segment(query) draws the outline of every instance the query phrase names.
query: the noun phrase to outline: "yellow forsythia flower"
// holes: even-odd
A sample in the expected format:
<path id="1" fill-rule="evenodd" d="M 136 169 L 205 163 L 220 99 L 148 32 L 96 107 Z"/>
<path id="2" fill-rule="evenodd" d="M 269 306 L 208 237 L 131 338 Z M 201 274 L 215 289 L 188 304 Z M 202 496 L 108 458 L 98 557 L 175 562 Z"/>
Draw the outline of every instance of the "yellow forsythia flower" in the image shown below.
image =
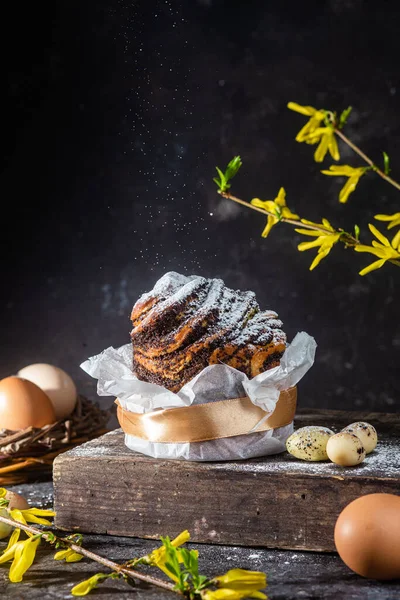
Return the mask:
<path id="1" fill-rule="evenodd" d="M 13 509 L 8 511 L 9 516 L 14 520 L 25 525 L 29 522 L 33 522 L 48 525 L 52 524 L 49 520 L 41 518 L 43 516 L 54 516 L 54 512 L 50 510 L 45 510 L 33 508 L 23 510 Z M 6 549 L 4 552 L 8 551 L 19 539 L 21 532 L 20 528 L 15 528 L 11 535 Z M 35 535 L 27 531 L 26 533 L 28 537 L 32 537 Z M 0 498 L 1 494 L 3 488 L 0 488 Z"/>
<path id="2" fill-rule="evenodd" d="M 20 535 L 21 531 L 19 528 L 15 528 L 11 535 L 9 539 L 8 544 L 6 548 L 3 553 L 3 554 L 7 552 L 12 546 L 18 542 Z M 31 534 L 30 534 L 31 536 L 33 535 Z"/>
<path id="3" fill-rule="evenodd" d="M 21 523 L 25 525 L 29 522 L 37 523 L 45 525 L 52 525 L 52 522 L 47 519 L 41 517 L 50 517 L 55 515 L 55 511 L 40 509 L 32 507 L 32 508 L 20 510 L 21 509 L 7 509 L 8 514 L 13 520 Z M 5 498 L 7 491 L 5 488 L 0 488 L 0 499 Z M 15 541 L 17 541 L 20 534 L 20 530 L 16 529 L 13 534 Z M 27 532 L 28 536 L 32 537 L 34 534 Z"/>
<path id="4" fill-rule="evenodd" d="M 326 233 L 321 233 L 321 231 L 315 231 L 307 229 L 295 229 L 295 231 L 303 235 L 311 236 L 317 238 L 311 242 L 303 242 L 298 245 L 298 251 L 304 251 L 318 246 L 318 253 L 311 265 L 309 270 L 313 270 L 321 261 L 324 258 L 328 255 L 334 245 L 340 239 L 341 233 L 335 231 L 327 219 L 323 219 L 321 224 L 315 223 L 302 219 L 302 222 L 306 224 L 313 225 L 326 229 Z"/>
<path id="5" fill-rule="evenodd" d="M 55 516 L 55 512 L 52 510 L 36 508 L 32 507 L 30 508 L 21 510 L 19 509 L 13 509 L 9 510 L 9 513 L 13 519 L 27 525 L 28 521 L 29 522 L 37 523 L 47 525 L 52 525 L 52 522 L 46 519 L 39 518 L 41 517 L 51 517 Z M 7 491 L 5 488 L 0 488 L 0 498 L 5 498 Z"/>
<path id="6" fill-rule="evenodd" d="M 24 524 L 25 525 L 27 525 L 27 522 L 21 510 L 19 509 L 13 509 L 9 511 L 9 513 L 11 517 L 14 521 L 17 521 Z"/>
<path id="7" fill-rule="evenodd" d="M 25 519 L 29 524 L 29 522 L 36 523 L 46 525 L 52 525 L 52 522 L 47 519 L 41 517 L 51 517 L 55 516 L 55 512 L 51 510 L 40 509 L 36 508 L 29 508 L 31 509 L 22 510 L 21 512 Z"/>
<path id="8" fill-rule="evenodd" d="M 52 516 L 56 515 L 54 511 L 35 508 L 31 508 L 22 510 L 17 509 L 13 509 L 9 511 L 12 518 L 16 521 L 26 524 L 29 522 L 41 524 L 46 525 L 52 525 L 52 522 L 42 517 Z"/>
<path id="9" fill-rule="evenodd" d="M 97 586 L 100 581 L 109 577 L 109 575 L 102 573 L 98 573 L 88 579 L 83 581 L 76 585 L 71 589 L 71 594 L 75 596 L 84 596 L 97 587 Z"/>
<path id="10" fill-rule="evenodd" d="M 9 578 L 11 582 L 18 582 L 22 581 L 23 576 L 33 563 L 40 540 L 40 536 L 33 536 L 23 541 L 19 541 L 13 545 L 0 556 L 0 564 L 8 561 L 13 560 L 9 573 Z"/>
<path id="11" fill-rule="evenodd" d="M 333 159 L 337 161 L 340 159 L 340 155 L 334 131 L 332 127 L 329 126 L 325 127 L 321 127 L 316 129 L 303 140 L 309 144 L 319 144 L 314 154 L 314 160 L 321 163 L 324 159 L 328 151 Z"/>
<path id="12" fill-rule="evenodd" d="M 351 193 L 355 190 L 360 178 L 364 175 L 368 168 L 362 167 L 354 168 L 348 165 L 333 165 L 327 170 L 322 170 L 321 173 L 330 176 L 343 176 L 348 178 L 344 186 L 341 190 L 339 196 L 339 202 L 346 203 Z"/>
<path id="13" fill-rule="evenodd" d="M 254 588 L 255 590 L 259 590 L 265 588 L 267 584 L 266 578 L 266 574 L 262 572 L 239 569 L 232 569 L 223 575 L 215 577 L 213 581 L 217 582 L 222 587 L 233 589 L 239 591 L 245 589 Z"/>
<path id="14" fill-rule="evenodd" d="M 314 132 L 318 128 L 325 117 L 325 111 L 316 109 L 312 107 L 308 106 L 302 106 L 298 104 L 293 102 L 289 102 L 287 106 L 291 110 L 310 117 L 309 121 L 306 124 L 299 132 L 296 137 L 296 141 L 301 142 L 306 141 L 307 136 Z"/>
<path id="15" fill-rule="evenodd" d="M 152 551 L 152 552 L 145 557 L 147 560 L 148 564 L 158 566 L 160 562 L 165 561 L 166 551 L 166 547 L 162 546 Z M 189 531 L 185 530 L 178 535 L 175 539 L 171 541 L 171 546 L 178 547 L 184 544 L 190 540 L 190 535 Z"/>
<path id="16" fill-rule="evenodd" d="M 212 583 L 221 587 L 214 591 L 205 591 L 202 596 L 206 600 L 240 600 L 243 598 L 255 598 L 264 599 L 267 597 L 260 590 L 266 587 L 267 583 L 265 573 L 240 569 L 232 569 L 223 575 L 213 578 Z"/>
<path id="17" fill-rule="evenodd" d="M 360 275 L 364 275 L 372 271 L 380 268 L 388 261 L 394 260 L 396 261 L 400 260 L 400 229 L 393 238 L 391 242 L 371 224 L 369 224 L 369 229 L 380 242 L 372 241 L 372 246 L 360 245 L 355 246 L 355 251 L 360 252 L 364 252 L 372 254 L 380 258 L 359 272 Z"/>
<path id="18" fill-rule="evenodd" d="M 328 112 L 322 109 L 318 110 L 313 107 L 307 106 L 302 106 L 290 101 L 287 106 L 291 110 L 310 117 L 310 119 L 296 136 L 296 141 L 301 142 L 305 142 L 309 144 L 319 144 L 314 155 L 315 162 L 322 162 L 328 151 L 334 160 L 339 160 L 340 156 L 334 129 L 330 126 L 320 127 Z"/>
<path id="19" fill-rule="evenodd" d="M 266 600 L 267 596 L 263 593 L 252 589 L 239 591 L 227 588 L 220 588 L 220 589 L 212 591 L 207 590 L 200 593 L 203 600 L 241 600 L 245 598 L 253 598 L 261 600 Z"/>
<path id="20" fill-rule="evenodd" d="M 9 516 L 15 521 L 19 522 L 26 525 L 27 523 L 22 513 L 23 512 L 18 509 L 7 510 Z M 11 548 L 19 539 L 21 533 L 21 529 L 15 528 L 10 538 L 5 552 Z M 30 533 L 31 532 L 26 532 L 29 537 L 33 537 L 34 534 Z"/>
<path id="21" fill-rule="evenodd" d="M 291 211 L 286 205 L 286 194 L 285 189 L 281 187 L 276 198 L 273 201 L 269 200 L 263 201 L 257 198 L 251 200 L 251 204 L 274 214 L 268 216 L 267 224 L 262 233 L 262 237 L 266 238 L 270 232 L 273 226 L 283 218 L 298 220 L 299 216 Z"/>
<path id="22" fill-rule="evenodd" d="M 84 556 L 76 552 L 70 548 L 67 549 L 58 551 L 54 556 L 54 560 L 63 560 L 65 559 L 68 563 L 72 562 L 76 562 L 80 561 L 83 557 Z"/>
<path id="23" fill-rule="evenodd" d="M 386 229 L 390 229 L 397 226 L 400 226 L 400 212 L 399 212 L 392 215 L 387 215 L 381 214 L 375 215 L 375 219 L 379 221 L 388 221 L 389 223 Z"/>
<path id="24" fill-rule="evenodd" d="M 170 578 L 174 581 L 178 583 L 178 579 L 175 574 L 171 573 L 165 565 L 167 561 L 166 550 L 165 546 L 162 546 L 152 551 L 148 556 L 144 557 L 144 561 L 151 565 L 156 566 L 166 574 Z M 186 530 L 178 535 L 175 539 L 171 541 L 171 545 L 176 548 L 184 544 L 190 540 L 190 533 Z M 182 558 L 178 554 L 178 558 L 179 562 L 183 562 Z"/>

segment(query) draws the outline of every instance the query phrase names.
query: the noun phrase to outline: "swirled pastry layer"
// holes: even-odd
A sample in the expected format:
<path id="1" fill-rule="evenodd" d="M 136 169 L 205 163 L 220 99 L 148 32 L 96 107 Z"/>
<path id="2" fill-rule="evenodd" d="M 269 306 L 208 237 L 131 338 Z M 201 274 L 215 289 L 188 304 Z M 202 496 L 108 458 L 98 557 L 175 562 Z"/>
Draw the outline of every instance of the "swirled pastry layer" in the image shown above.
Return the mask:
<path id="1" fill-rule="evenodd" d="M 133 370 L 139 379 L 161 385 L 176 392 L 209 364 L 225 363 L 245 373 L 249 378 L 278 365 L 286 347 L 286 335 L 281 329 L 282 323 L 274 311 L 261 311 L 252 291 L 237 291 L 227 288 L 221 279 L 207 279 L 197 276 L 184 276 L 171 271 L 163 276 L 156 284 L 153 290 L 141 296 L 134 306 L 131 315 L 133 327 L 131 334 L 133 349 Z"/>

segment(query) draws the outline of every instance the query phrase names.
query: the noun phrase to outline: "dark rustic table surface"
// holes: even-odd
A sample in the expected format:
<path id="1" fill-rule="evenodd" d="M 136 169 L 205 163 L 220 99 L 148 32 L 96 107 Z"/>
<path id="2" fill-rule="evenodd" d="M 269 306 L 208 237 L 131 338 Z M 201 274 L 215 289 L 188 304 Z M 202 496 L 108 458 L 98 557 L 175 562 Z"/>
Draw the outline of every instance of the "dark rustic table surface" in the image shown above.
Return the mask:
<path id="1" fill-rule="evenodd" d="M 380 582 L 367 580 L 356 575 L 347 568 L 336 554 L 269 550 L 257 548 L 229 546 L 216 546 L 194 543 L 191 547 L 199 549 L 201 571 L 210 576 L 220 574 L 231 568 L 237 567 L 267 572 L 268 579 L 268 595 L 271 600 L 313 599 L 326 600 L 398 600 L 400 596 L 400 582 Z M 38 559 L 26 575 L 22 583 L 14 584 L 9 582 L 6 567 L 0 565 L 0 598 L 42 600 L 73 598 L 70 593 L 71 586 L 102 570 L 102 566 L 85 559 L 77 563 L 67 563 L 53 560 L 52 555 L 43 544 L 38 553 Z M 123 562 L 134 556 L 144 555 L 156 546 L 154 541 L 132 538 L 101 535 L 84 535 L 84 547 L 118 562 Z M 144 585 L 133 588 L 122 582 L 109 580 L 89 595 L 92 599 L 107 600 L 119 598 L 137 600 L 166 600 L 176 598 L 175 594 Z M 52 484 L 48 482 L 8 487 L 26 496 L 31 505 L 46 507 L 52 506 Z M 6 543 L 1 541 L 0 548 L 5 547 Z"/>

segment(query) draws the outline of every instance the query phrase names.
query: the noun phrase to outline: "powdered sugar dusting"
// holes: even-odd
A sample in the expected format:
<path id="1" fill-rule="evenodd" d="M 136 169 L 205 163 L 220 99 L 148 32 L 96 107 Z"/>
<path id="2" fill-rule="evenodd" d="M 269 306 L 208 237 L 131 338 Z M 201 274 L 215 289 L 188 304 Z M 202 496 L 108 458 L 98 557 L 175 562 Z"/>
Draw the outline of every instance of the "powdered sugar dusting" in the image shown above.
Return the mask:
<path id="1" fill-rule="evenodd" d="M 171 307 L 181 307 L 185 314 L 175 324 L 182 328 L 188 320 L 195 317 L 196 321 L 212 316 L 207 324 L 206 331 L 202 331 L 202 339 L 219 330 L 224 331 L 224 341 L 242 345 L 249 343 L 255 343 L 263 345 L 269 344 L 275 336 L 280 341 L 285 341 L 285 336 L 279 328 L 283 325 L 274 311 L 260 311 L 254 292 L 234 290 L 226 287 L 221 279 L 206 279 L 199 276 L 186 277 L 173 271 L 163 276 L 156 284 L 153 290 L 141 296 L 135 305 L 139 309 L 148 299 L 157 299 L 156 303 L 144 317 L 139 326 L 141 332 L 146 325 L 154 327 L 155 320 L 163 315 Z M 132 335 L 134 339 L 136 333 L 134 328 Z M 280 330 L 274 335 L 272 330 Z"/>
<path id="2" fill-rule="evenodd" d="M 285 453 L 284 455 L 243 463 L 229 463 L 220 467 L 241 471 L 272 473 L 283 472 L 294 475 L 325 476 L 346 479 L 350 477 L 375 477 L 400 479 L 400 458 L 399 443 L 396 438 L 390 438 L 379 442 L 375 451 L 368 455 L 363 462 L 354 467 L 341 467 L 329 461 L 317 462 L 309 462 L 296 459 Z"/>
<path id="3" fill-rule="evenodd" d="M 197 276 L 185 276 L 175 272 L 169 272 L 159 279 L 152 290 L 143 294 L 138 300 L 136 304 L 140 304 L 154 297 L 161 296 L 169 296 L 173 294 L 189 282 L 195 280 L 202 279 L 205 283 L 205 279 Z"/>
<path id="4" fill-rule="evenodd" d="M 340 481 L 352 478 L 366 478 L 371 477 L 385 479 L 400 479 L 400 461 L 399 442 L 396 437 L 387 437 L 378 443 L 376 450 L 367 456 L 364 462 L 354 467 L 340 467 L 329 461 L 319 462 L 307 462 L 293 458 L 288 453 L 243 461 L 199 463 L 196 468 L 203 469 L 217 469 L 247 473 L 269 475 L 286 473 L 290 476 L 313 476 L 334 478 Z M 69 456 L 92 458 L 104 458 L 117 455 L 121 461 L 132 458 L 132 452 L 124 446 L 124 436 L 122 431 L 118 429 L 98 439 L 84 444 L 68 452 Z M 156 460 L 134 452 L 135 460 L 153 462 Z M 182 462 L 182 470 L 187 463 Z M 165 461 L 157 460 L 158 464 Z"/>

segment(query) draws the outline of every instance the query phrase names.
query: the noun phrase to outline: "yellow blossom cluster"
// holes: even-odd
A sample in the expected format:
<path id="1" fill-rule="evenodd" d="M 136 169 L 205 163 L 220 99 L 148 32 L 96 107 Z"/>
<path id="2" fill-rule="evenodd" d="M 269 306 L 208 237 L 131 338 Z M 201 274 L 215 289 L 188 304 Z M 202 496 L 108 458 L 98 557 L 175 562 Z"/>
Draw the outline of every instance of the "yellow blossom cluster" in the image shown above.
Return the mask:
<path id="1" fill-rule="evenodd" d="M 308 228 L 297 227 L 295 231 L 303 235 L 315 238 L 314 240 L 298 244 L 298 251 L 304 251 L 315 248 L 319 250 L 310 267 L 310 271 L 316 268 L 319 264 L 329 253 L 337 242 L 349 235 L 340 230 L 336 230 L 327 219 L 323 218 L 321 224 L 301 218 L 286 205 L 286 193 L 284 188 L 280 188 L 277 197 L 273 200 L 261 200 L 255 197 L 250 204 L 268 212 L 267 223 L 262 233 L 262 237 L 267 237 L 274 226 L 281 221 L 289 222 L 295 225 L 304 225 Z M 355 237 L 351 244 L 357 252 L 368 252 L 377 256 L 380 259 L 359 272 L 362 276 L 382 266 L 388 261 L 396 261 L 400 259 L 400 230 L 391 242 L 377 230 L 371 223 L 369 227 L 372 233 L 377 237 L 380 243 L 373 241 L 371 246 L 361 245 Z M 343 191 L 343 203 L 346 199 L 356 185 L 355 180 L 360 178 L 365 173 L 365 168 L 355 169 L 346 166 L 338 167 L 333 166 L 327 174 L 338 175 L 346 175 L 349 179 Z M 375 219 L 389 222 L 388 229 L 400 224 L 400 212 L 393 215 L 376 215 Z M 343 241 L 350 246 L 348 238 Z"/>
<path id="2" fill-rule="evenodd" d="M 314 156 L 315 162 L 322 162 L 328 152 L 335 161 L 340 160 L 340 155 L 333 125 L 329 122 L 328 117 L 329 111 L 319 110 L 309 106 L 302 106 L 293 102 L 288 102 L 289 109 L 309 117 L 309 121 L 303 127 L 296 136 L 296 141 L 313 145 L 318 144 Z M 325 122 L 325 127 L 321 126 L 322 122 Z"/>
<path id="3" fill-rule="evenodd" d="M 6 548 L 0 557 L 0 564 L 12 561 L 9 573 L 9 578 L 11 582 L 18 582 L 22 581 L 23 576 L 32 564 L 35 557 L 37 548 L 40 543 L 41 536 L 27 533 L 28 538 L 20 541 L 21 529 L 16 527 L 10 537 Z M 24 525 L 31 523 L 36 523 L 46 525 L 53 524 L 46 517 L 51 517 L 55 514 L 53 511 L 34 508 L 24 509 L 25 510 L 13 509 L 7 510 L 9 517 L 15 521 Z M 5 498 L 7 491 L 5 488 L 0 488 L 0 498 Z"/>
<path id="4" fill-rule="evenodd" d="M 156 566 L 165 573 L 168 577 L 177 582 L 177 577 L 170 571 L 166 565 L 167 561 L 167 553 L 164 545 L 152 551 L 142 561 L 152 566 Z M 188 542 L 190 539 L 190 533 L 186 530 L 179 534 L 176 538 L 171 541 L 171 545 L 176 548 L 177 548 Z M 184 562 L 179 552 L 178 551 L 178 558 L 179 562 Z"/>
<path id="5" fill-rule="evenodd" d="M 321 173 L 329 176 L 333 176 L 346 177 L 348 178 L 344 186 L 341 190 L 339 194 L 339 203 L 346 203 L 351 193 L 355 190 L 358 183 L 360 179 L 369 169 L 368 167 L 361 167 L 355 168 L 348 165 L 331 165 L 329 170 L 322 170 Z"/>
<path id="6" fill-rule="evenodd" d="M 318 248 L 318 252 L 309 269 L 313 270 L 321 261 L 324 258 L 328 255 L 332 248 L 339 240 L 342 234 L 333 228 L 327 219 L 323 219 L 321 224 L 302 219 L 301 222 L 307 225 L 318 227 L 320 230 L 302 229 L 295 229 L 295 231 L 303 235 L 314 237 L 317 239 L 309 242 L 303 242 L 298 245 L 298 251 L 304 251 L 313 248 Z"/>
<path id="7" fill-rule="evenodd" d="M 198 551 L 180 547 L 190 540 L 190 534 L 186 529 L 174 539 L 162 538 L 162 545 L 145 556 L 130 561 L 122 566 L 97 556 L 98 561 L 115 568 L 109 573 L 97 573 L 74 586 L 71 590 L 72 595 L 78 597 L 86 596 L 104 580 L 133 577 L 138 576 L 138 572 L 130 570 L 131 565 L 144 564 L 157 567 L 174 582 L 174 586 L 168 584 L 168 589 L 190 598 L 195 597 L 204 600 L 241 600 L 247 598 L 264 600 L 268 597 L 260 591 L 266 587 L 266 575 L 262 572 L 239 569 L 233 569 L 222 575 L 210 579 L 198 573 Z M 6 497 L 7 491 L 0 487 L 0 514 L 6 537 L 14 524 L 14 530 L 5 549 L 0 556 L 0 564 L 11 562 L 9 576 L 10 582 L 20 582 L 26 572 L 34 562 L 37 550 L 42 538 L 51 544 L 65 546 L 55 554 L 54 559 L 75 562 L 81 560 L 84 556 L 79 552 L 80 548 L 85 556 L 89 554 L 81 547 L 82 537 L 79 533 L 65 538 L 58 538 L 52 531 L 41 531 L 27 524 L 31 522 L 46 525 L 53 525 L 46 517 L 54 516 L 54 511 L 31 508 L 25 510 L 9 509 L 9 501 Z M 157 585 L 158 579 L 139 577 Z M 28 539 L 20 540 L 21 530 L 26 533 Z M 158 585 L 165 588 L 165 582 L 159 581 Z M 92 558 L 96 557 L 95 553 L 89 553 Z"/>
<path id="8" fill-rule="evenodd" d="M 400 266 L 400 230 L 396 233 L 391 242 L 373 225 L 369 223 L 369 229 L 379 241 L 372 240 L 372 246 L 363 245 L 361 244 L 354 247 L 355 251 L 363 253 L 369 253 L 378 257 L 378 260 L 372 263 L 361 271 L 360 270 L 360 275 L 365 275 L 372 271 L 380 268 L 388 261 L 393 261 Z"/>
<path id="9" fill-rule="evenodd" d="M 268 212 L 267 223 L 262 233 L 262 237 L 267 237 L 274 225 L 281 221 L 288 222 L 299 225 L 304 224 L 312 227 L 307 229 L 300 228 L 295 230 L 297 233 L 317 238 L 309 242 L 303 242 L 298 245 L 298 250 L 302 251 L 314 248 L 318 248 L 318 252 L 316 257 L 309 268 L 312 270 L 319 264 L 322 259 L 326 257 L 334 245 L 340 238 L 342 233 L 335 230 L 331 225 L 328 220 L 324 219 L 321 224 L 302 219 L 288 208 L 286 204 L 286 193 L 284 188 L 280 188 L 278 195 L 274 200 L 261 200 L 256 198 L 251 201 L 251 204 Z"/>
<path id="10" fill-rule="evenodd" d="M 215 590 L 204 589 L 201 593 L 202 600 L 240 600 L 244 598 L 257 598 L 261 600 L 268 598 L 260 590 L 266 587 L 266 576 L 264 573 L 238 569 L 233 569 L 222 575 L 215 578 L 210 582 L 219 588 Z M 168 569 L 168 558 L 165 546 L 163 545 L 144 557 L 144 561 L 151 565 L 156 566 L 166 574 L 171 579 L 177 583 L 178 579 L 175 574 Z M 170 542 L 173 547 L 178 548 L 190 540 L 190 534 L 186 529 Z M 182 556 L 178 550 L 178 558 L 179 562 L 183 562 Z"/>
<path id="11" fill-rule="evenodd" d="M 287 107 L 291 110 L 310 117 L 309 121 L 305 125 L 296 136 L 296 141 L 311 144 L 320 143 L 314 155 L 315 162 L 322 162 L 328 151 L 333 159 L 337 161 L 340 159 L 340 155 L 336 138 L 334 125 L 329 119 L 330 111 L 320 109 L 318 110 L 312 107 L 299 105 L 293 102 L 289 102 Z M 332 176 L 347 177 L 347 180 L 339 195 L 339 202 L 346 203 L 350 195 L 355 190 L 360 178 L 372 167 L 352 167 L 349 165 L 333 165 L 327 170 L 320 171 L 325 175 Z M 323 120 L 328 124 L 324 127 L 319 126 Z"/>
<path id="12" fill-rule="evenodd" d="M 265 201 L 255 198 L 251 201 L 251 205 L 261 208 L 270 213 L 268 216 L 267 223 L 261 235 L 266 238 L 270 232 L 273 226 L 283 219 L 289 219 L 298 220 L 299 216 L 291 211 L 286 204 L 286 194 L 285 189 L 281 187 L 276 198 L 273 200 L 265 200 Z"/>
<path id="13" fill-rule="evenodd" d="M 241 600 L 247 598 L 252 598 L 261 600 L 265 600 L 267 596 L 259 590 L 266 587 L 267 583 L 265 574 L 260 572 L 240 569 L 233 569 L 222 575 L 214 578 L 205 582 L 205 587 L 195 594 L 205 600 Z M 168 567 L 168 551 L 164 544 L 149 554 L 137 560 L 142 563 L 157 567 L 177 584 L 179 579 Z M 86 580 L 81 582 L 74 587 L 70 592 L 75 596 L 85 596 L 91 591 L 96 588 L 99 583 L 106 578 L 116 576 L 116 574 L 111 574 L 97 573 Z M 178 548 L 190 540 L 190 533 L 186 530 L 178 535 L 171 543 L 172 548 Z M 179 563 L 183 562 L 181 551 L 177 551 Z M 213 587 L 218 589 L 209 589 Z M 196 551 L 196 558 L 198 554 Z"/>
<path id="14" fill-rule="evenodd" d="M 329 253 L 338 242 L 361 253 L 369 253 L 377 257 L 376 261 L 360 271 L 360 275 L 364 275 L 383 266 L 387 262 L 400 267 L 400 231 L 390 240 L 386 237 L 373 225 L 369 223 L 369 229 L 377 239 L 372 241 L 371 246 L 360 242 L 360 228 L 354 224 L 354 233 L 350 233 L 340 228 L 335 229 L 326 218 L 318 223 L 301 218 L 286 205 L 286 190 L 282 186 L 274 200 L 263 200 L 254 197 L 250 203 L 251 207 L 266 214 L 267 222 L 261 234 L 266 239 L 274 226 L 281 222 L 293 225 L 296 232 L 315 239 L 298 244 L 298 251 L 317 249 L 317 254 L 311 264 L 310 270 L 314 269 Z M 291 110 L 309 118 L 296 135 L 295 141 L 317 146 L 314 155 L 315 162 L 321 163 L 328 154 L 337 162 L 340 158 L 337 136 L 363 160 L 367 166 L 331 165 L 320 172 L 327 176 L 345 178 L 345 182 L 339 193 L 339 202 L 345 204 L 357 187 L 361 179 L 368 173 L 375 173 L 400 191 L 400 184 L 390 177 L 389 156 L 383 151 L 383 165 L 382 170 L 350 140 L 343 134 L 342 129 L 346 122 L 352 109 L 348 107 L 339 115 L 331 111 L 298 104 L 290 101 L 287 106 Z M 217 168 L 220 178 L 214 178 L 221 195 L 242 205 L 249 206 L 249 204 L 227 191 L 230 186 L 229 181 L 236 175 L 242 164 L 240 156 L 235 156 L 224 173 Z M 387 223 L 387 230 L 400 226 L 400 211 L 390 215 L 377 213 L 375 220 Z"/>

